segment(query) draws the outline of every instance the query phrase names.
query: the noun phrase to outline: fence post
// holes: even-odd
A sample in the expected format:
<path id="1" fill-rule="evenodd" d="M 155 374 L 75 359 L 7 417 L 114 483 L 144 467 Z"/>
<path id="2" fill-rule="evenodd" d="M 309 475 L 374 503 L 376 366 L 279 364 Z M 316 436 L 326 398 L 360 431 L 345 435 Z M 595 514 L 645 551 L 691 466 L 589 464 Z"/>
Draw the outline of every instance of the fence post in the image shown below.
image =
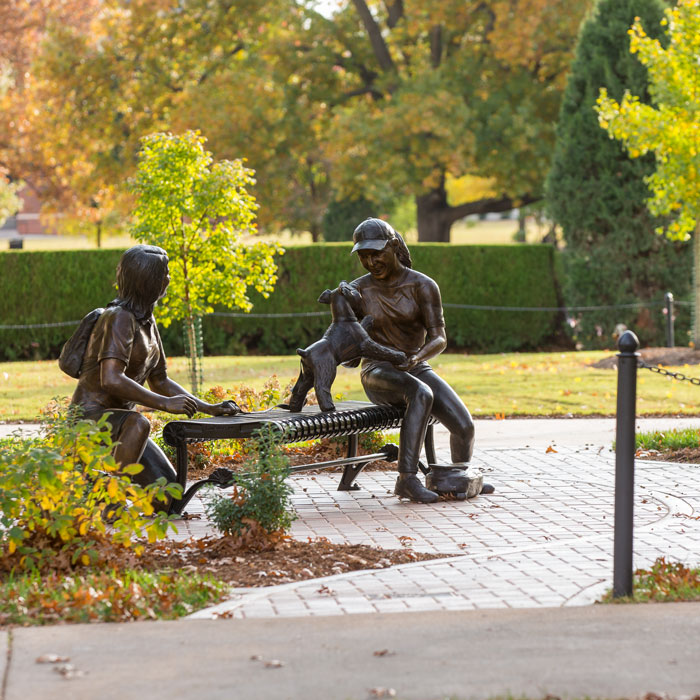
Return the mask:
<path id="1" fill-rule="evenodd" d="M 621 335 L 618 342 L 618 377 L 617 400 L 616 446 L 614 545 L 613 597 L 630 596 L 633 590 L 633 515 L 636 397 L 637 370 L 639 341 L 633 332 L 628 330 Z"/>
<path id="2" fill-rule="evenodd" d="M 674 320 L 673 316 L 674 304 L 674 298 L 672 293 L 668 292 L 665 295 L 666 325 L 666 347 L 673 348 L 675 344 L 674 335 Z"/>

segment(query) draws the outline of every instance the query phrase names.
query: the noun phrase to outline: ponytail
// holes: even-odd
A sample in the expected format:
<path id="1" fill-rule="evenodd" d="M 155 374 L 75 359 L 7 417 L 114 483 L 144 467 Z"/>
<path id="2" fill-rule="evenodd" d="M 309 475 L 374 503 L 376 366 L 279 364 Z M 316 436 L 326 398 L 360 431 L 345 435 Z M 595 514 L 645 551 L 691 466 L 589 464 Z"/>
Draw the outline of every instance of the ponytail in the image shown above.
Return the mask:
<path id="1" fill-rule="evenodd" d="M 397 232 L 395 232 L 396 240 L 398 241 L 397 254 L 397 258 L 403 266 L 408 268 L 412 268 L 412 261 L 410 253 L 406 243 L 401 235 Z"/>

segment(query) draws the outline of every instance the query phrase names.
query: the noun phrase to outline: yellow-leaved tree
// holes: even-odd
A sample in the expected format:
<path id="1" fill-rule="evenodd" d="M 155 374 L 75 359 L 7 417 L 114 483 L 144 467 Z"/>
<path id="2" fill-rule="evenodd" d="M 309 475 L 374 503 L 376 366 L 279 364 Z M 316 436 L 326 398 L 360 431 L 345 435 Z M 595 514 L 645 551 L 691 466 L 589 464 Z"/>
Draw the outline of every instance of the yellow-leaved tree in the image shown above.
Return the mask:
<path id="1" fill-rule="evenodd" d="M 626 93 L 619 104 L 602 89 L 597 104 L 599 123 L 612 137 L 623 141 L 631 157 L 639 157 L 651 151 L 656 156 L 656 171 L 646 179 L 652 193 L 647 206 L 653 214 L 665 217 L 668 223 L 656 231 L 672 238 L 686 240 L 693 236 L 694 298 L 694 321 L 693 340 L 696 348 L 700 346 L 700 178 L 700 40 L 700 0 L 679 0 L 677 6 L 666 10 L 662 22 L 668 29 L 669 43 L 666 48 L 657 40 L 649 38 L 638 19 L 630 29 L 630 49 L 648 69 L 652 105 L 643 104 L 637 96 Z"/>
<path id="2" fill-rule="evenodd" d="M 202 388 L 202 356 L 201 317 L 214 311 L 216 305 L 250 311 L 253 307 L 248 295 L 250 287 L 266 297 L 273 291 L 277 278 L 275 256 L 284 252 L 278 244 L 259 241 L 245 245 L 239 238 L 256 232 L 255 217 L 258 204 L 249 189 L 254 183 L 254 173 L 239 160 L 214 161 L 212 154 L 204 149 L 205 138 L 196 132 L 188 131 L 181 135 L 162 132 L 151 134 L 142 139 L 136 175 L 131 184 L 137 198 L 131 235 L 138 241 L 162 247 L 169 255 L 171 280 L 165 302 L 156 313 L 164 327 L 176 319 L 183 322 L 192 393 L 199 394 Z"/>

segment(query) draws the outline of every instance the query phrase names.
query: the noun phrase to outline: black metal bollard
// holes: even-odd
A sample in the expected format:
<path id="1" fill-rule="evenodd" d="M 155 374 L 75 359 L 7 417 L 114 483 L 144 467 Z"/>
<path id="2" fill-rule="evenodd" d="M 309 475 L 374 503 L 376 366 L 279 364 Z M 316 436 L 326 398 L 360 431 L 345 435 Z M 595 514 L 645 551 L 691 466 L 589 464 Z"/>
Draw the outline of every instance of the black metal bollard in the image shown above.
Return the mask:
<path id="1" fill-rule="evenodd" d="M 666 346 L 672 349 L 675 345 L 674 334 L 674 320 L 673 316 L 674 304 L 674 298 L 672 293 L 668 292 L 665 295 L 666 325 Z"/>
<path id="2" fill-rule="evenodd" d="M 614 550 L 613 597 L 630 596 L 633 590 L 633 515 L 636 397 L 637 371 L 639 340 L 633 332 L 628 330 L 619 337 L 617 404 L 615 491 Z"/>

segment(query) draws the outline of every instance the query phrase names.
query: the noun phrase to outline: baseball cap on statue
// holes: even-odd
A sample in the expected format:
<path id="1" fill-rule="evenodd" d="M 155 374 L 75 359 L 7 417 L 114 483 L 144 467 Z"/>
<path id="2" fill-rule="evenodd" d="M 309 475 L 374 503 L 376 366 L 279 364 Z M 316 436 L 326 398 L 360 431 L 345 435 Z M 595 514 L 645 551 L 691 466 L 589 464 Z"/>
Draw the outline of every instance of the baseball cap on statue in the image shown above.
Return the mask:
<path id="1" fill-rule="evenodd" d="M 353 240 L 354 244 L 351 253 L 366 249 L 381 250 L 386 246 L 387 242 L 397 238 L 397 235 L 393 228 L 386 222 L 380 219 L 374 218 L 368 218 L 357 226 L 353 234 Z"/>

